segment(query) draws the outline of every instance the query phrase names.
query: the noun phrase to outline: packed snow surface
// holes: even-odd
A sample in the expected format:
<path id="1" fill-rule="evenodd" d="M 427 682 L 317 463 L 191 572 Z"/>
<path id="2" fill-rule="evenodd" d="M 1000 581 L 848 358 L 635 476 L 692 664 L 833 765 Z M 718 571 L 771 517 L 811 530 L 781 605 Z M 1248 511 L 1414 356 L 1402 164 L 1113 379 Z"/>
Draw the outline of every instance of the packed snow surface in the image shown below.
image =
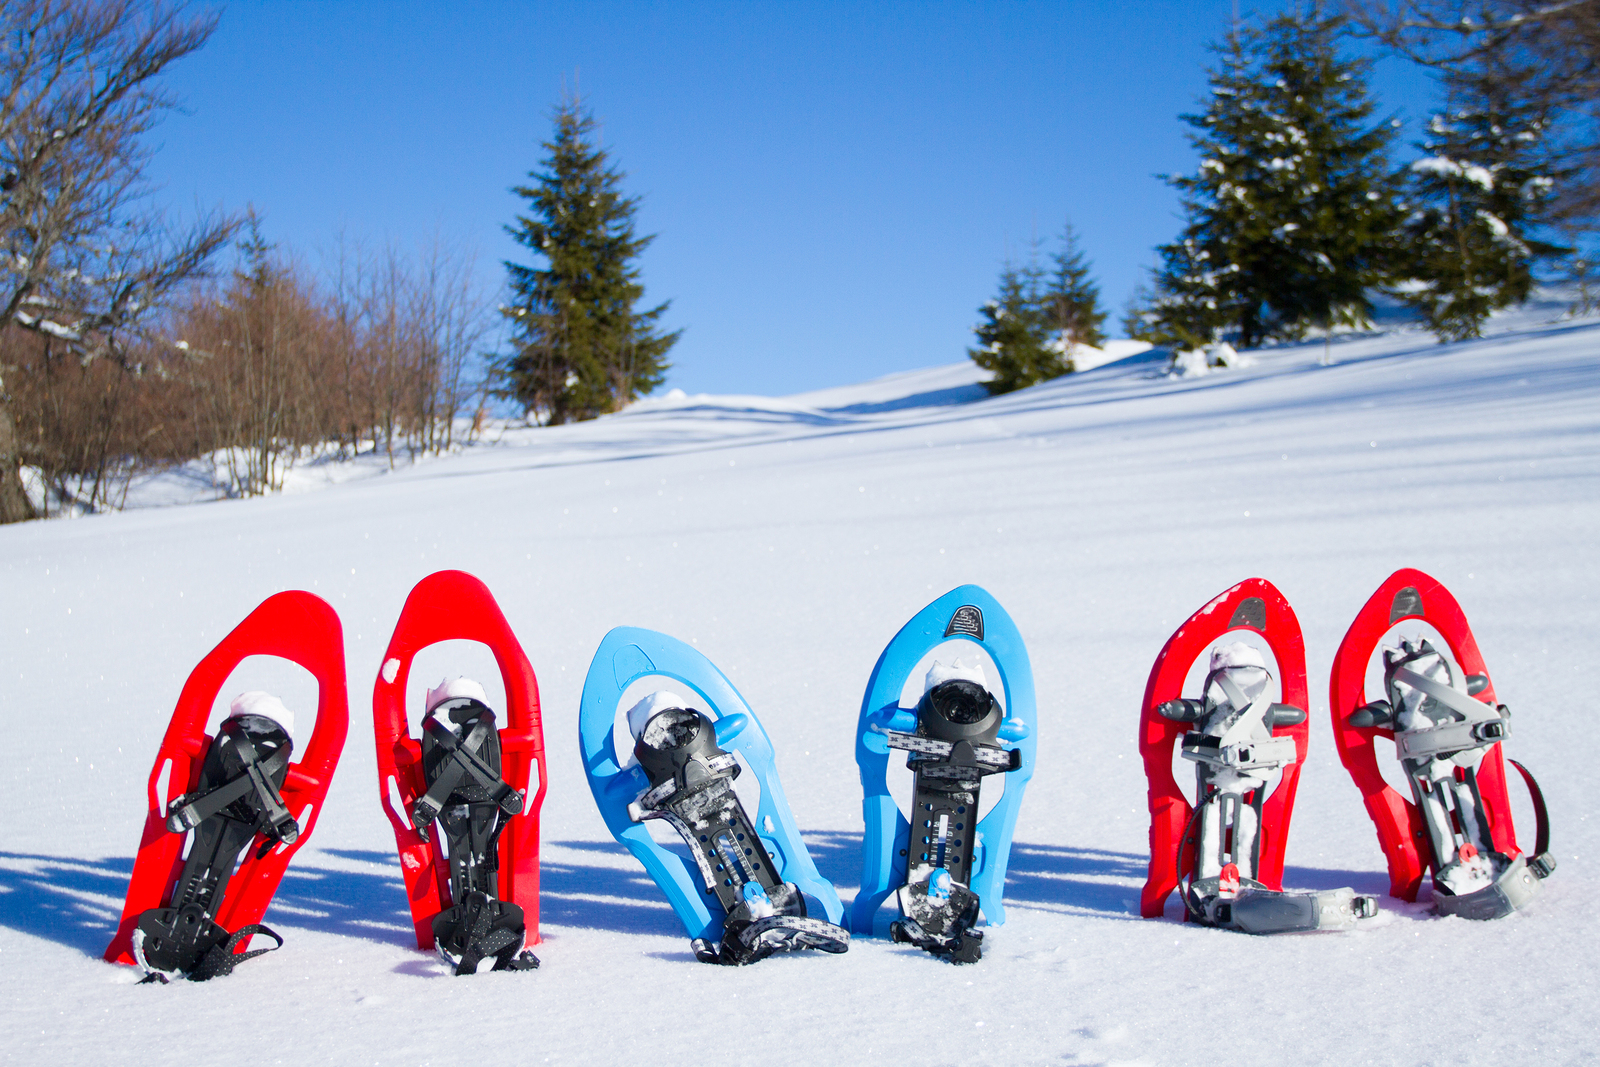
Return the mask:
<path id="1" fill-rule="evenodd" d="M 0 846 L 0 1060 L 19 1063 L 338 1064 L 742 1063 L 1095 1064 L 1567 1064 L 1590 1059 L 1600 1018 L 1600 926 L 1593 917 L 1600 821 L 1589 822 L 1600 742 L 1592 711 L 1600 614 L 1600 325 L 1535 308 L 1484 340 L 1447 346 L 1401 331 L 1323 344 L 1251 352 L 1253 365 L 1173 378 L 1159 353 L 1136 354 L 1012 395 L 988 399 L 967 363 L 784 399 L 670 395 L 585 425 L 507 430 L 457 455 L 282 495 L 0 528 L 0 663 L 8 752 L 0 776 L 12 810 Z M 1021 810 L 1006 888 L 1007 924 L 989 931 L 981 963 L 956 968 L 912 949 L 860 936 L 842 957 L 805 952 L 729 969 L 699 965 L 664 898 L 605 829 L 583 777 L 576 735 L 581 680 L 604 633 L 615 625 L 649 626 L 691 642 L 734 679 L 773 739 L 784 787 L 818 865 L 849 900 L 859 881 L 863 822 L 852 745 L 860 699 L 878 653 L 909 616 L 950 587 L 979 583 L 1005 604 L 1027 641 L 1039 692 L 1037 770 Z M 208 984 L 138 985 L 134 969 L 103 963 L 143 824 L 149 768 L 187 673 L 262 598 L 293 587 L 326 597 L 344 621 L 352 726 L 325 808 L 265 917 L 287 944 Z M 464 568 L 487 582 L 515 629 L 539 677 L 550 782 L 542 813 L 541 971 L 455 978 L 415 945 L 390 826 L 379 807 L 368 693 L 411 585 L 440 568 Z M 1149 839 L 1136 719 L 1151 661 L 1175 626 L 1221 591 L 1255 574 L 1284 591 L 1304 626 L 1311 681 L 1311 742 L 1289 836 L 1286 887 L 1380 894 L 1381 914 L 1346 932 L 1260 939 L 1137 915 Z M 1386 575 L 1414 565 L 1443 580 L 1463 604 L 1516 729 L 1506 748 L 1539 775 L 1553 818 L 1558 869 L 1526 912 L 1477 924 L 1392 899 L 1373 827 L 1334 750 L 1325 695 L 1331 657 L 1356 611 Z M 428 679 L 467 674 L 504 707 L 499 671 L 483 647 L 453 641 L 418 654 L 408 701 L 419 716 Z M 308 674 L 251 658 L 222 687 L 273 692 L 305 718 L 318 704 Z M 1533 824 L 1519 789 L 1515 801 L 1525 847 Z"/>

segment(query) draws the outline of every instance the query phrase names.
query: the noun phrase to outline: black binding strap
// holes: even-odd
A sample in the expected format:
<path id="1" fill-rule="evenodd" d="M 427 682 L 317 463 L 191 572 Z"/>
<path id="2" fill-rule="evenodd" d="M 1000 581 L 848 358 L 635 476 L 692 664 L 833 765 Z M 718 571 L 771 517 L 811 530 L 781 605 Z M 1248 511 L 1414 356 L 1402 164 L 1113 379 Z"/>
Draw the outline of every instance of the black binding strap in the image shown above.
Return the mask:
<path id="1" fill-rule="evenodd" d="M 190 980 L 201 981 L 230 974 L 234 968 L 243 962 L 281 947 L 284 939 L 261 923 L 245 925 L 230 936 L 227 941 L 210 949 L 188 976 Z M 236 955 L 234 950 L 246 939 L 257 934 L 264 935 L 273 939 L 275 943 L 271 948 L 255 949 Z"/>
<path id="2" fill-rule="evenodd" d="M 1549 826 L 1547 810 L 1542 792 L 1531 773 L 1517 760 L 1508 760 L 1520 773 L 1528 789 L 1534 806 L 1536 822 L 1536 837 L 1534 854 L 1528 861 L 1528 869 L 1541 879 L 1546 877 L 1556 869 L 1556 860 L 1549 852 Z"/>
<path id="3" fill-rule="evenodd" d="M 1205 806 L 1215 794 L 1202 799 L 1200 803 L 1192 807 L 1191 814 L 1177 843 L 1176 869 L 1179 873 L 1179 883 L 1180 895 L 1190 921 L 1205 922 L 1204 910 L 1198 910 L 1188 890 L 1193 878 L 1192 861 L 1187 874 L 1183 859 L 1185 848 L 1189 843 Z M 1197 855 L 1200 843 L 1196 839 L 1191 854 L 1191 862 Z"/>
<path id="4" fill-rule="evenodd" d="M 483 748 L 493 730 L 492 720 L 478 719 L 464 740 L 458 741 L 453 731 L 434 716 L 425 718 L 423 726 L 430 738 L 446 754 L 446 760 L 424 796 L 413 805 L 412 816 L 413 825 L 426 840 L 426 827 L 436 819 L 452 792 L 456 791 L 464 778 L 470 777 L 477 784 L 490 791 L 490 800 L 512 816 L 523 811 L 524 796 L 501 779 L 500 774 L 477 755 Z"/>
<path id="5" fill-rule="evenodd" d="M 455 921 L 435 922 L 435 935 L 441 945 L 447 940 L 454 943 L 446 946 L 459 952 L 460 959 L 456 966 L 456 975 L 475 973 L 485 958 L 494 959 L 492 970 L 537 970 L 541 961 L 530 951 L 520 951 L 525 939 L 524 912 L 519 906 L 497 900 L 482 892 L 468 892 L 463 903 L 442 914 L 441 918 L 448 916 Z"/>
<path id="6" fill-rule="evenodd" d="M 212 946 L 198 962 L 184 977 L 192 981 L 203 981 L 227 975 L 241 963 L 279 948 L 283 945 L 283 939 L 271 929 L 259 923 L 245 926 L 233 934 L 224 942 Z M 272 938 L 277 943 L 270 948 L 252 950 L 236 955 L 234 951 L 243 940 L 258 934 Z M 156 983 L 167 984 L 168 976 L 160 971 L 152 970 L 141 980 L 141 984 Z"/>
<path id="7" fill-rule="evenodd" d="M 218 734 L 217 743 L 225 741 L 231 744 L 243 765 L 245 772 L 215 788 L 196 795 L 179 797 L 169 808 L 167 826 L 170 832 L 179 833 L 198 827 L 200 823 L 253 791 L 262 810 L 259 824 L 269 838 L 291 843 L 298 837 L 298 825 L 282 803 L 281 794 L 271 779 L 285 768 L 290 756 L 289 746 L 282 745 L 263 761 L 242 728 L 230 729 L 229 723 Z"/>

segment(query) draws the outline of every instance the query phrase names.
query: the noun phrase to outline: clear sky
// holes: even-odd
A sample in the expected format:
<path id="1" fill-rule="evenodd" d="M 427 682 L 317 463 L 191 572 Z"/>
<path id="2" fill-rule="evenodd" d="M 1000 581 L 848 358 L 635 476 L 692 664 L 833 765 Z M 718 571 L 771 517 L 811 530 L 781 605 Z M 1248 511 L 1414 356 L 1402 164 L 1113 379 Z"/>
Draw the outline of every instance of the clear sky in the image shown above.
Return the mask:
<path id="1" fill-rule="evenodd" d="M 509 190 L 540 165 L 552 104 L 575 84 L 603 124 L 603 141 L 641 202 L 639 231 L 659 235 L 641 261 L 648 302 L 673 301 L 665 325 L 684 329 L 666 385 L 689 391 L 778 395 L 963 359 L 979 305 L 991 295 L 1002 262 L 1073 222 L 1094 265 L 1113 327 L 1161 243 L 1177 233 L 1176 197 L 1155 175 L 1194 167 L 1179 113 L 1193 110 L 1205 87 L 1206 43 L 1227 32 L 1233 0 L 1006 3 L 568 3 L 234 0 L 207 48 L 174 67 L 169 82 L 185 105 L 159 128 L 151 173 L 175 211 L 203 205 L 259 209 L 268 238 L 315 263 L 339 238 L 411 248 L 435 238 L 476 248 L 484 292 L 499 292 L 505 258 L 534 261 L 503 233 L 522 205 Z M 1386 106 L 1418 113 L 1427 81 L 1389 59 L 1376 80 Z"/>

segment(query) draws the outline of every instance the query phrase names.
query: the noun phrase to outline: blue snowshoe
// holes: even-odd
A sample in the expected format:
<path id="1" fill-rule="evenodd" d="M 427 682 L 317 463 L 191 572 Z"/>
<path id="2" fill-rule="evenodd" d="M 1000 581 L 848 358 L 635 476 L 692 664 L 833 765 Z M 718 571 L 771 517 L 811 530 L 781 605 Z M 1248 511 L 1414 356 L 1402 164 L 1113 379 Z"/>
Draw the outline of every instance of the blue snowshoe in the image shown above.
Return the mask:
<path id="1" fill-rule="evenodd" d="M 850 934 L 842 927 L 843 909 L 834 887 L 820 876 L 802 841 L 777 776 L 771 742 L 752 711 L 727 678 L 699 652 L 667 635 L 636 628 L 615 628 L 603 639 L 588 672 L 581 699 L 580 743 L 586 774 L 599 809 L 614 837 L 635 855 L 665 894 L 684 925 L 700 962 L 738 965 L 754 962 L 776 952 L 807 948 L 837 953 L 847 951 Z M 616 723 L 623 695 L 637 680 L 659 676 L 664 684 L 629 708 L 624 736 Z M 746 768 L 757 777 L 761 800 L 753 822 L 733 789 L 734 779 Z M 660 818 L 673 827 L 688 846 L 688 858 L 653 841 L 645 821 Z M 807 917 L 807 896 L 822 906 L 828 921 Z M 687 697 L 664 687 L 670 681 L 686 687 Z"/>
<path id="2" fill-rule="evenodd" d="M 970 585 L 952 590 L 922 610 L 900 630 L 881 655 L 869 680 L 858 723 L 855 754 L 863 787 L 864 837 L 862 887 L 852 907 L 851 929 L 858 934 L 886 935 L 956 963 L 974 962 L 981 957 L 982 923 L 1004 923 L 1003 885 L 1017 813 L 1034 765 L 1036 708 L 1031 668 L 1023 641 L 1005 610 L 983 589 Z M 998 670 L 1003 706 L 981 662 L 963 663 L 958 652 L 936 658 L 923 679 L 923 693 L 914 707 L 901 707 L 901 696 L 913 671 L 936 647 L 955 641 L 981 646 Z M 914 778 L 909 809 L 916 823 L 916 833 L 889 790 L 886 773 L 891 749 L 905 751 Z M 1004 773 L 1004 796 L 979 820 L 982 779 Z M 900 918 L 879 913 L 890 893 L 896 894 Z"/>

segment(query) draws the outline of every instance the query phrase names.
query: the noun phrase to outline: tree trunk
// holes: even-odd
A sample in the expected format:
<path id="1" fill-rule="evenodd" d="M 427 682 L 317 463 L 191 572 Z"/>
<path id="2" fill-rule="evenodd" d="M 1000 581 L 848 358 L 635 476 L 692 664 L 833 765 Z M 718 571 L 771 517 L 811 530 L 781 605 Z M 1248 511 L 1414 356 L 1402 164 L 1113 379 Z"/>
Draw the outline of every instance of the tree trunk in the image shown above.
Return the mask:
<path id="1" fill-rule="evenodd" d="M 35 511 L 24 489 L 20 476 L 20 464 L 19 445 L 8 401 L 0 385 L 0 524 L 30 520 L 36 517 Z"/>

